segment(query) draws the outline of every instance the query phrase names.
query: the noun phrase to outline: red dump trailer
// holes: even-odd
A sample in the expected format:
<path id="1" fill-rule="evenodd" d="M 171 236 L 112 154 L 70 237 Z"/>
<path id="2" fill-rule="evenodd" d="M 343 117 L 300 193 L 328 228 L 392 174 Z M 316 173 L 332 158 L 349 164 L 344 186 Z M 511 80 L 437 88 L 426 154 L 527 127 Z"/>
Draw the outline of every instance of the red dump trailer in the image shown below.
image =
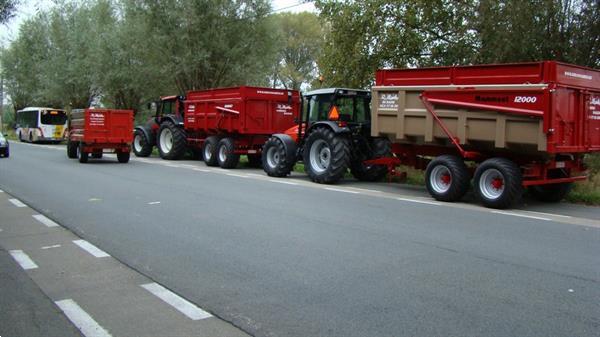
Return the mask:
<path id="1" fill-rule="evenodd" d="M 103 153 L 107 151 L 116 153 L 118 161 L 125 164 L 129 161 L 131 145 L 133 138 L 132 132 L 133 128 L 134 114 L 132 110 L 98 109 L 77 109 L 70 112 L 69 125 L 69 136 L 67 146 L 67 154 L 69 158 L 78 158 L 80 163 L 86 163 L 90 154 L 94 158 L 102 158 Z"/>
<path id="2" fill-rule="evenodd" d="M 205 163 L 210 166 L 219 166 L 223 168 L 233 168 L 237 166 L 240 155 L 247 155 L 251 166 L 260 166 L 262 146 L 272 134 L 282 132 L 294 126 L 299 115 L 300 107 L 300 95 L 298 91 L 291 90 L 243 86 L 232 88 L 224 88 L 196 91 L 189 91 L 185 97 L 178 101 L 181 106 L 181 122 L 176 121 L 176 116 L 161 116 L 161 124 L 156 135 L 156 144 L 162 157 L 166 159 L 176 159 L 182 157 L 185 148 L 201 151 Z M 171 110 L 180 111 L 179 107 Z"/>
<path id="3" fill-rule="evenodd" d="M 392 174 L 396 165 L 403 164 L 426 169 L 426 182 L 429 193 L 438 200 L 451 201 L 460 199 L 468 190 L 472 179 L 476 193 L 485 206 L 499 208 L 509 207 L 521 196 L 523 186 L 541 201 L 559 201 L 568 191 L 572 182 L 586 178 L 583 156 L 588 153 L 600 151 L 600 71 L 588 68 L 552 61 L 532 63 L 379 70 L 376 76 L 376 85 L 372 89 L 372 115 L 371 136 L 386 137 L 391 141 L 394 157 L 374 160 L 370 163 L 388 165 Z"/>

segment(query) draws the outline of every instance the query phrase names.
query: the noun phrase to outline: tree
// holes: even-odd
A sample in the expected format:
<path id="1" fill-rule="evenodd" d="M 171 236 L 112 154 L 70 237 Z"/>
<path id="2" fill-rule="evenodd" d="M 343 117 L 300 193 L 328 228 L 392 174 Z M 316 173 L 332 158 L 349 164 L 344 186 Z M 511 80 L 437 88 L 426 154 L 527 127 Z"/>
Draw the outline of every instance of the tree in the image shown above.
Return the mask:
<path id="1" fill-rule="evenodd" d="M 276 14 L 272 16 L 274 28 L 278 30 L 277 42 L 276 45 L 279 46 L 279 57 L 274 70 L 273 81 L 274 86 L 280 84 L 287 88 L 299 89 L 303 83 L 309 83 L 313 81 L 318 74 L 316 60 L 318 55 L 321 50 L 323 42 L 323 29 L 317 15 L 313 13 L 305 12 L 300 13 L 286 13 Z"/>
<path id="2" fill-rule="evenodd" d="M 14 15 L 14 13 L 19 2 L 20 1 L 14 0 L 0 0 L 0 24 L 3 24 L 9 21 Z"/>

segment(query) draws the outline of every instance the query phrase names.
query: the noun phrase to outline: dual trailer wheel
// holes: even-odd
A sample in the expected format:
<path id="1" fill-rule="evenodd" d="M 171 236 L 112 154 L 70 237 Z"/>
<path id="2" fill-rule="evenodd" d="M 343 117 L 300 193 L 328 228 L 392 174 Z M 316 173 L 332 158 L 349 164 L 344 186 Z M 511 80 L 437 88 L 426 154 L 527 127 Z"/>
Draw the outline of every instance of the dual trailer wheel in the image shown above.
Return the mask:
<path id="1" fill-rule="evenodd" d="M 84 148 L 84 144 L 80 142 L 71 142 L 70 139 L 67 143 L 67 154 L 68 158 L 74 159 L 78 159 L 80 163 L 87 163 L 90 155 L 92 158 L 99 159 L 104 155 L 100 152 L 94 152 L 90 153 L 83 150 Z M 130 156 L 130 152 L 124 152 L 118 151 L 116 152 L 118 163 L 125 163 L 129 162 Z"/>
<path id="2" fill-rule="evenodd" d="M 510 207 L 521 199 L 523 190 L 521 170 L 517 164 L 505 158 L 490 158 L 481 163 L 477 168 L 473 177 L 473 187 L 477 196 L 485 207 L 502 209 Z M 442 155 L 431 161 L 427 167 L 425 176 L 427 191 L 438 201 L 456 201 L 462 198 L 467 192 L 470 186 L 471 178 L 471 173 L 461 158 L 451 155 Z M 529 188 L 529 192 L 540 201 L 555 202 L 560 201 L 569 191 L 571 184 L 567 183 L 533 186 Z"/>

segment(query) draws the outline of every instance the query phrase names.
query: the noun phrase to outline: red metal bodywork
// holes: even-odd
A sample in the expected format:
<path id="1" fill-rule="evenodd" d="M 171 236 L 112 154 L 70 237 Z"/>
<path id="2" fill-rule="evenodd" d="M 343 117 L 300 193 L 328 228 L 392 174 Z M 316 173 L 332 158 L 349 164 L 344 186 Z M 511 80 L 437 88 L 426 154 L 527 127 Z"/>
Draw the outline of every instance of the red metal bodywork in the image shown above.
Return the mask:
<path id="1" fill-rule="evenodd" d="M 188 92 L 184 104 L 184 127 L 188 136 L 188 144 L 200 146 L 208 136 L 217 135 L 235 138 L 236 153 L 257 153 L 271 134 L 283 132 L 295 125 L 300 112 L 300 95 L 298 91 L 290 90 L 244 86 L 232 88 L 223 88 Z"/>
<path id="2" fill-rule="evenodd" d="M 376 76 L 376 86 L 392 86 L 423 87 L 421 98 L 426 108 L 454 145 L 454 154 L 478 162 L 496 154 L 465 151 L 460 144 L 460 140 L 450 133 L 436 114 L 435 107 L 440 106 L 493 111 L 499 113 L 522 115 L 543 120 L 543 131 L 546 136 L 546 151 L 549 159 L 543 161 L 516 155 L 511 158 L 522 167 L 525 186 L 580 180 L 586 176 L 573 176 L 571 171 L 583 171 L 582 154 L 600 151 L 600 71 L 588 68 L 552 61 L 527 63 L 407 69 L 378 70 Z M 435 156 L 453 151 L 443 147 L 394 144 L 393 149 L 396 157 L 383 164 L 391 166 L 401 162 L 410 165 L 416 165 L 416 156 Z M 549 178 L 548 170 L 561 169 L 569 172 L 571 176 L 567 178 Z M 510 153 L 501 153 L 506 157 L 511 157 Z"/>
<path id="3" fill-rule="evenodd" d="M 84 151 L 89 152 L 100 152 L 105 149 L 112 149 L 129 152 L 133 140 L 134 114 L 132 110 L 98 109 L 87 109 L 77 112 L 73 112 L 69 127 L 69 141 L 80 142 L 84 144 Z"/>

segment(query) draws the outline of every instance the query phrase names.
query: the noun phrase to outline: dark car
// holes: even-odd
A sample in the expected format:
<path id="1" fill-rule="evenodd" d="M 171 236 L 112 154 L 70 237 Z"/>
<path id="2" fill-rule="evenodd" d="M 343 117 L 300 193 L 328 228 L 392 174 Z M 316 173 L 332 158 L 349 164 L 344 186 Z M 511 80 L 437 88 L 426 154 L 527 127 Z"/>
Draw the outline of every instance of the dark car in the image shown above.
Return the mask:
<path id="1" fill-rule="evenodd" d="M 5 136 L 6 135 L 4 135 L 0 133 L 0 156 L 9 157 L 9 143 Z"/>

